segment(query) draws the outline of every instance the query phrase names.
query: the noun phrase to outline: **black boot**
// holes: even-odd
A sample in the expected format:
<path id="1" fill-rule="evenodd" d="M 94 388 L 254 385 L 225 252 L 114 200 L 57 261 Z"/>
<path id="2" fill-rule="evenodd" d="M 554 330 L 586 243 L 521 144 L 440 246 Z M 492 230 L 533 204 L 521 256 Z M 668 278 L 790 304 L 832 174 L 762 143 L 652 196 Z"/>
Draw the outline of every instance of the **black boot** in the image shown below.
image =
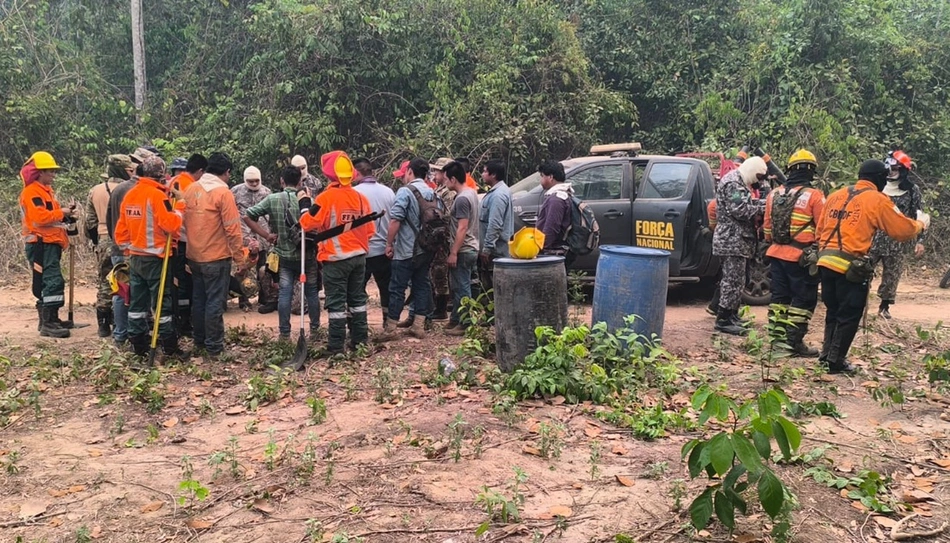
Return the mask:
<path id="1" fill-rule="evenodd" d="M 809 327 L 809 323 L 813 313 L 806 309 L 790 307 L 788 311 L 788 320 L 792 323 L 786 328 L 788 343 L 791 347 L 794 355 L 799 357 L 814 358 L 819 355 L 819 350 L 805 343 L 804 339 Z"/>
<path id="2" fill-rule="evenodd" d="M 129 342 L 132 348 L 134 354 L 140 357 L 145 357 L 148 355 L 149 347 L 149 342 L 148 337 L 145 333 L 140 335 L 129 335 Z"/>
<path id="3" fill-rule="evenodd" d="M 715 330 L 727 334 L 739 336 L 743 336 L 747 334 L 748 330 L 740 325 L 736 324 L 733 320 L 734 315 L 737 318 L 735 311 L 720 307 L 717 316 L 714 327 Z"/>
<path id="4" fill-rule="evenodd" d="M 112 309 L 105 309 L 97 308 L 98 337 L 102 338 L 106 338 L 110 336 L 112 332 L 111 325 Z"/>
<path id="5" fill-rule="evenodd" d="M 435 310 L 431 316 L 431 319 L 439 321 L 448 319 L 447 309 L 448 297 L 449 296 L 440 294 L 435 296 Z"/>
<path id="6" fill-rule="evenodd" d="M 44 337 L 61 338 L 66 338 L 70 337 L 70 331 L 67 329 L 62 327 L 56 322 L 52 318 L 56 310 L 53 308 L 39 308 L 40 322 L 40 335 Z"/>
<path id="7" fill-rule="evenodd" d="M 52 322 L 54 322 L 63 328 L 67 329 L 71 329 L 76 327 L 72 320 L 61 320 L 59 316 L 59 308 L 52 308 L 51 311 L 51 316 Z"/>
<path id="8" fill-rule="evenodd" d="M 856 372 L 856 368 L 848 362 L 846 357 L 853 335 L 846 330 L 842 330 L 842 326 L 837 326 L 825 356 L 822 360 L 827 366 L 829 374 L 846 374 L 850 375 Z M 850 334 L 851 338 L 847 338 Z"/>
<path id="9" fill-rule="evenodd" d="M 186 311 L 178 315 L 178 335 L 176 336 L 176 343 L 178 337 L 193 337 L 193 327 L 192 325 L 190 311 Z"/>
<path id="10" fill-rule="evenodd" d="M 181 349 L 179 345 L 179 337 L 173 333 L 169 335 L 159 338 L 162 348 L 166 358 L 174 358 L 179 360 L 186 361 L 190 358 L 190 353 Z"/>
<path id="11" fill-rule="evenodd" d="M 888 310 L 890 306 L 893 302 L 889 300 L 882 300 L 880 304 L 878 314 L 883 318 L 889 321 L 892 317 Z"/>

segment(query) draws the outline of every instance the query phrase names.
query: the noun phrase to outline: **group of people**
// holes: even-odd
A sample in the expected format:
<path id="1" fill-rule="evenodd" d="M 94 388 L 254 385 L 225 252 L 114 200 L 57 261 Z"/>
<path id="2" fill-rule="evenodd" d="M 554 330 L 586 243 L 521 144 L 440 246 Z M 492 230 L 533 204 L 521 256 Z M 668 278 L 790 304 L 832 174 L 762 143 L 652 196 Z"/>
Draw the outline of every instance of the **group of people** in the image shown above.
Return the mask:
<path id="1" fill-rule="evenodd" d="M 306 158 L 297 155 L 280 171 L 280 192 L 273 192 L 262 184 L 260 168 L 249 166 L 243 172 L 243 182 L 230 188 L 233 163 L 224 152 L 176 158 L 168 166 L 157 149 L 142 146 L 130 154 L 109 155 L 102 181 L 91 189 L 83 223 L 97 255 L 99 282 L 96 309 L 100 337 L 111 337 L 143 358 L 154 347 L 149 326 L 157 320 L 157 341 L 167 357 L 189 357 L 180 345 L 181 336 L 193 336 L 195 348 L 213 359 L 225 350 L 223 315 L 231 292 L 237 291 L 241 308 L 250 309 L 249 294 L 235 278 L 253 278 L 258 284 L 259 313 L 277 311 L 279 339 L 290 339 L 294 284 L 303 281 L 300 295 L 306 299 L 311 339 L 321 326 L 320 289 L 328 319 L 326 352 L 333 355 L 368 341 L 366 284 L 373 279 L 378 287 L 383 326 L 378 341 L 394 340 L 403 328 L 410 336 L 423 337 L 433 320 L 446 319 L 445 333 L 462 336 L 469 322 L 461 300 L 473 296 L 473 287 L 489 292 L 494 260 L 509 256 L 508 245 L 515 222 L 504 162 L 490 159 L 480 170 L 482 187 L 475 183 L 468 160 L 441 158 L 433 163 L 419 157 L 402 163 L 393 175 L 400 186 L 395 191 L 377 180 L 371 161 L 338 151 L 321 156 L 322 179 L 309 173 Z M 69 242 L 65 226 L 81 216 L 75 206 L 62 209 L 51 188 L 59 167 L 49 152 L 34 152 L 21 171 L 24 189 L 20 199 L 27 256 L 33 269 L 41 336 L 68 338 L 70 323 L 59 320 L 58 309 L 63 306 L 64 281 L 58 260 Z M 538 228 L 548 234 L 543 253 L 564 255 L 563 234 L 570 221 L 570 186 L 559 163 L 547 162 L 539 167 L 548 196 L 539 215 Z M 276 297 L 263 278 L 276 277 Z M 408 317 L 399 320 L 408 304 Z"/>
<path id="2" fill-rule="evenodd" d="M 750 157 L 716 183 L 716 224 L 713 237 L 713 251 L 722 261 L 722 276 L 714 329 L 727 334 L 742 335 L 748 331 L 738 312 L 748 261 L 755 256 L 760 225 L 769 246 L 766 252 L 771 272 L 770 339 L 787 344 L 795 356 L 818 357 L 831 373 L 851 373 L 855 369 L 846 358 L 865 310 L 876 263 L 882 263 L 883 275 L 878 291 L 881 301 L 878 311 L 883 318 L 890 318 L 889 309 L 894 303 L 905 256 L 911 243 L 917 257 L 923 254 L 924 231 L 929 227 L 930 216 L 923 212 L 921 191 L 908 177 L 914 164 L 904 151 L 893 151 L 884 161 L 873 159 L 862 162 L 856 183 L 838 190 L 826 197 L 814 184 L 818 163 L 814 153 L 801 148 L 788 158 L 786 183 L 759 199 L 757 191 L 767 183 L 768 167 L 761 157 Z M 818 285 L 826 310 L 824 337 L 820 351 L 803 341 L 818 300 Z"/>

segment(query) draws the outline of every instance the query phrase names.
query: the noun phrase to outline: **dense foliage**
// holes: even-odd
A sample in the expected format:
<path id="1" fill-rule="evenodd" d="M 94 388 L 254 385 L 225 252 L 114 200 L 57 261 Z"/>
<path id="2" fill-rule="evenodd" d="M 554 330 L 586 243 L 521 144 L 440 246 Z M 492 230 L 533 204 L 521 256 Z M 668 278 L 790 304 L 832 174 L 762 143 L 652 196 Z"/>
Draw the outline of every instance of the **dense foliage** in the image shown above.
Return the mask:
<path id="1" fill-rule="evenodd" d="M 1 0 L 0 5 L 0 89 L 5 113 L 0 117 L 0 174 L 7 176 L 36 148 L 48 148 L 77 174 L 100 168 L 105 155 L 150 140 L 172 154 L 215 149 L 229 150 L 241 167 L 254 162 L 272 181 L 280 161 L 297 152 L 312 157 L 334 147 L 372 156 L 382 167 L 413 154 L 506 158 L 517 178 L 542 157 L 578 155 L 594 142 L 638 140 L 650 151 L 731 150 L 745 143 L 757 144 L 781 158 L 801 145 L 815 149 L 828 182 L 847 181 L 861 160 L 900 145 L 914 157 L 931 197 L 948 190 L 938 184 L 950 169 L 950 5 L 939 0 L 908 3 L 895 0 L 687 0 L 672 3 L 658 0 L 243 0 L 144 2 L 149 95 L 140 123 L 133 108 L 130 8 L 127 0 Z M 944 196 L 935 206 L 950 213 Z"/>

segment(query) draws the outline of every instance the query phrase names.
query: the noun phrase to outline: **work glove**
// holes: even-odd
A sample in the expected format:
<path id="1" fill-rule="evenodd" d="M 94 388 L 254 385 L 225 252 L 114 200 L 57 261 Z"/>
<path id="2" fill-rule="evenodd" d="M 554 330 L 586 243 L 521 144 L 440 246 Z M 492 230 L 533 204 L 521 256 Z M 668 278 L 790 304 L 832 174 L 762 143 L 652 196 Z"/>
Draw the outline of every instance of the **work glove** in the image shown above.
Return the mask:
<path id="1" fill-rule="evenodd" d="M 923 224 L 923 229 L 925 230 L 929 228 L 931 220 L 930 214 L 924 212 L 921 210 L 917 210 L 916 215 L 916 219 Z"/>

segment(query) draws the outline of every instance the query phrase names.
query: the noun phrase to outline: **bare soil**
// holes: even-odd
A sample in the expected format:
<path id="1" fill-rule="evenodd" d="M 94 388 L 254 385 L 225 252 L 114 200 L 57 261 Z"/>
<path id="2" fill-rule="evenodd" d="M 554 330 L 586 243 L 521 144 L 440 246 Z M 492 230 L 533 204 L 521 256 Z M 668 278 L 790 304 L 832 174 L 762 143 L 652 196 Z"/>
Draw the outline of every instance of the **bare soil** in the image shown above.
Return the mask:
<path id="1" fill-rule="evenodd" d="M 215 364 L 195 358 L 190 365 L 164 365 L 160 370 L 164 405 L 150 414 L 145 403 L 132 398 L 128 382 L 111 391 L 108 377 L 87 370 L 116 354 L 109 341 L 96 338 L 92 287 L 78 285 L 76 319 L 91 324 L 64 341 L 38 337 L 32 298 L 26 285 L 0 287 L 0 352 L 5 357 L 0 390 L 0 535 L 1 541 L 230 542 L 377 541 L 381 542 L 568 541 L 767 541 L 771 524 L 763 512 L 754 507 L 732 535 L 717 524 L 697 534 L 689 528 L 688 503 L 703 490 L 702 480 L 690 481 L 679 452 L 682 445 L 703 431 L 676 432 L 652 442 L 595 418 L 596 405 L 568 405 L 561 397 L 520 402 L 511 414 L 496 413 L 496 397 L 487 383 L 491 362 L 484 363 L 472 386 L 431 384 L 440 358 L 452 354 L 461 341 L 434 330 L 426 340 L 404 339 L 377 347 L 368 357 L 335 362 L 315 360 L 271 401 L 251 410 L 246 403 L 250 379 L 270 375 L 267 369 L 250 369 L 257 352 L 276 341 L 276 314 L 243 313 L 233 303 L 226 316 L 229 327 L 245 326 L 245 335 L 269 340 L 229 347 L 230 359 Z M 950 292 L 918 281 L 908 272 L 889 322 L 870 315 L 868 333 L 859 335 L 853 354 L 863 371 L 855 378 L 814 373 L 814 360 L 790 359 L 770 370 L 794 400 L 833 401 L 844 418 L 805 418 L 803 452 L 823 445 L 835 472 L 846 477 L 868 468 L 892 477 L 889 494 L 896 502 L 915 501 L 891 515 L 873 515 L 858 503 L 805 477 L 803 465 L 776 468 L 800 503 L 793 513 L 794 541 L 891 541 L 889 526 L 913 509 L 919 515 L 902 527 L 905 532 L 933 529 L 950 517 L 950 421 L 948 398 L 927 386 L 921 358 L 950 348 L 950 335 L 940 328 L 934 337 L 922 338 L 915 329 L 933 332 L 939 320 L 950 317 Z M 685 408 L 702 375 L 742 399 L 770 385 L 760 379 L 760 366 L 737 338 L 715 345 L 705 299 L 696 286 L 672 286 L 663 342 L 688 368 L 679 393 L 663 400 L 667 408 Z M 489 517 L 475 499 L 489 488 L 509 497 L 515 466 L 528 476 L 518 491 L 524 496 L 520 522 L 492 523 L 483 536 L 474 533 Z M 902 375 L 907 402 L 884 408 L 863 384 L 878 376 L 883 387 Z M 540 458 L 540 422 L 564 424 L 559 458 Z M 210 492 L 205 500 L 194 500 L 182 486 L 184 456 L 191 464 L 195 481 Z M 315 425 L 307 399 L 325 402 L 327 421 Z M 823 314 L 820 309 L 808 339 L 819 344 Z M 574 319 L 589 320 L 589 304 L 573 308 Z M 452 426 L 464 428 L 456 461 Z M 599 443 L 601 454 L 592 477 L 592 442 Z M 753 309 L 757 322 L 765 321 L 765 308 Z M 20 407 L 12 410 L 14 388 L 19 391 Z M 379 310 L 373 310 L 370 324 L 379 327 Z M 947 531 L 927 539 L 949 541 Z M 87 369 L 77 380 L 75 368 Z"/>

